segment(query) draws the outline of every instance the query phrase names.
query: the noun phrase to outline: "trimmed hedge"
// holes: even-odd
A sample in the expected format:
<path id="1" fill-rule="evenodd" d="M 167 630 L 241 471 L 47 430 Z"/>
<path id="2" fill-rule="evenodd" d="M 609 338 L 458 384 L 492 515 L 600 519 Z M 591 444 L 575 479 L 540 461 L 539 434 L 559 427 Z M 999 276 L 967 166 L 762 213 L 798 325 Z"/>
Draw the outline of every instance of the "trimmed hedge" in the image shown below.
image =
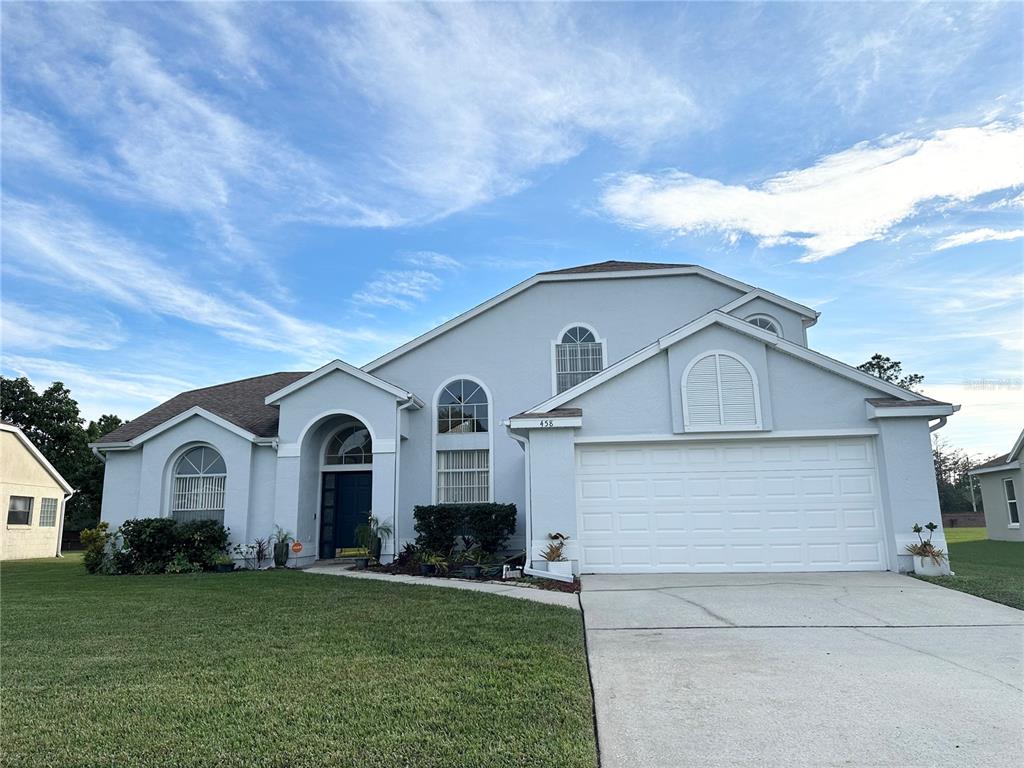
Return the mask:
<path id="1" fill-rule="evenodd" d="M 142 518 L 126 520 L 115 533 L 109 532 L 107 524 L 102 522 L 97 528 L 84 530 L 80 536 L 86 547 L 86 569 L 93 573 L 98 572 L 113 574 L 151 574 L 164 573 L 173 563 L 175 572 L 182 572 L 181 567 L 192 564 L 196 570 L 213 568 L 216 555 L 227 552 L 229 536 L 228 530 L 218 522 L 206 520 L 181 523 L 169 518 Z"/>
<path id="2" fill-rule="evenodd" d="M 419 548 L 444 555 L 450 554 L 455 547 L 456 536 L 469 537 L 485 553 L 492 554 L 500 550 L 515 530 L 517 513 L 516 504 L 481 503 L 477 504 L 448 504 L 422 505 L 414 507 L 415 529 L 417 533 L 416 543 Z"/>

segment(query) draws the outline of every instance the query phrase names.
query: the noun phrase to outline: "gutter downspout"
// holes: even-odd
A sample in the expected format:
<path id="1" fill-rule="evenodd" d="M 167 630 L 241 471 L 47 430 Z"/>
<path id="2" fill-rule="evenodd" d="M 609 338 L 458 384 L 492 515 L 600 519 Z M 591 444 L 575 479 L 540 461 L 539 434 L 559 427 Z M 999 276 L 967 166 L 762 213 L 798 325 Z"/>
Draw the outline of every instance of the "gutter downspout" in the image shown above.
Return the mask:
<path id="1" fill-rule="evenodd" d="M 929 432 L 932 433 L 940 429 L 946 425 L 948 417 L 944 416 L 939 418 L 935 424 L 929 425 Z"/>
<path id="2" fill-rule="evenodd" d="M 401 411 L 406 410 L 416 404 L 416 399 L 415 395 L 410 394 L 408 398 L 397 407 L 396 414 L 395 443 L 394 478 L 393 499 L 393 551 L 392 556 L 393 560 L 397 558 L 399 538 L 398 516 L 400 492 L 400 464 L 401 442 Z"/>
<path id="3" fill-rule="evenodd" d="M 106 462 L 105 454 L 103 454 L 97 446 L 91 446 L 91 451 L 101 462 L 105 464 Z"/>
<path id="4" fill-rule="evenodd" d="M 64 497 L 62 501 L 60 520 L 57 532 L 56 557 L 59 558 L 64 558 L 61 551 L 62 543 L 62 536 L 64 527 L 67 501 L 77 492 L 73 489 L 69 492 L 64 494 Z"/>
<path id="5" fill-rule="evenodd" d="M 510 422 L 506 420 L 504 424 L 507 435 L 519 443 L 524 450 L 525 458 L 525 501 L 526 505 L 525 514 L 526 529 L 525 534 L 526 555 L 524 567 L 525 574 L 532 564 L 532 514 L 531 479 L 531 456 L 529 439 L 514 433 L 511 428 Z"/>

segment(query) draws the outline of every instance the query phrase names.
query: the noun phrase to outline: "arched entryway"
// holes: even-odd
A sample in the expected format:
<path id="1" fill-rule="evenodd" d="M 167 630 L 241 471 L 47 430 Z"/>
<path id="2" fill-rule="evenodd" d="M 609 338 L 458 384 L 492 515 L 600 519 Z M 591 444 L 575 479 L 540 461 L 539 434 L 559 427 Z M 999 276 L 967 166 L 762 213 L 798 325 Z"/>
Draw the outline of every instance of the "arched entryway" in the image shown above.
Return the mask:
<path id="1" fill-rule="evenodd" d="M 322 559 L 334 558 L 343 550 L 357 547 L 356 529 L 367 521 L 372 509 L 373 461 L 373 442 L 371 432 L 363 422 L 352 416 L 341 416 L 332 422 L 321 450 L 320 482 L 319 537 L 318 556 Z"/>

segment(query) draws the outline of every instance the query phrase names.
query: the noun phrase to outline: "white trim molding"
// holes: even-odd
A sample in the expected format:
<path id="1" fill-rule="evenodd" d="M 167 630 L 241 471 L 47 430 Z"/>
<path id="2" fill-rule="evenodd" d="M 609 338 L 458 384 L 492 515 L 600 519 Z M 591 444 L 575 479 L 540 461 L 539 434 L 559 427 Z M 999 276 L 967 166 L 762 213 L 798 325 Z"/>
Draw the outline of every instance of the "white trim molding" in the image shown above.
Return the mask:
<path id="1" fill-rule="evenodd" d="M 199 406 L 193 406 L 130 440 L 116 443 L 93 443 L 88 445 L 102 451 L 131 450 L 154 437 L 193 417 L 200 417 L 252 443 L 265 444 L 265 438 L 259 438 L 253 433 Z"/>
<path id="2" fill-rule="evenodd" d="M 494 501 L 494 430 L 497 425 L 494 418 L 495 408 L 493 396 L 488 386 L 477 376 L 470 374 L 456 374 L 442 381 L 435 390 L 431 403 L 431 504 L 438 504 L 438 497 L 437 481 L 438 477 L 437 456 L 439 450 L 483 450 L 482 446 L 473 447 L 462 443 L 458 438 L 466 437 L 472 440 L 471 435 L 481 435 L 479 432 L 453 435 L 450 433 L 438 434 L 438 400 L 445 387 L 455 381 L 462 380 L 471 381 L 480 386 L 487 398 L 487 434 L 488 468 L 488 501 Z M 444 443 L 449 440 L 460 443 L 444 447 Z"/>
<path id="3" fill-rule="evenodd" d="M 680 392 L 682 400 L 684 423 L 684 431 L 691 432 L 762 431 L 763 427 L 759 382 L 756 372 L 746 359 L 735 352 L 722 349 L 713 349 L 699 352 L 692 358 L 683 371 L 680 383 Z M 726 424 L 725 404 L 722 399 L 721 370 L 718 358 L 723 356 L 731 358 L 742 365 L 751 378 L 755 423 L 743 425 Z M 719 419 L 721 423 L 717 425 L 691 425 L 689 402 L 687 394 L 689 376 L 694 365 L 710 356 L 715 356 L 717 384 L 716 390 L 719 403 Z"/>
<path id="4" fill-rule="evenodd" d="M 422 402 L 412 393 L 351 365 L 339 359 L 335 359 L 313 372 L 266 397 L 265 404 L 271 405 L 327 375 L 334 372 L 342 372 L 389 393 L 398 399 L 415 401 L 422 408 Z"/>
<path id="5" fill-rule="evenodd" d="M 806 306 L 760 288 L 755 288 L 742 296 L 720 307 L 720 311 L 728 314 L 754 300 L 759 298 L 787 309 L 801 316 L 805 327 L 809 327 L 815 324 L 820 316 L 820 313 Z"/>
<path id="6" fill-rule="evenodd" d="M 12 433 L 22 444 L 36 460 L 62 489 L 68 495 L 72 494 L 76 491 L 60 474 L 46 458 L 42 453 L 23 432 L 20 428 L 14 425 L 0 422 L 0 430 Z"/>
<path id="7" fill-rule="evenodd" d="M 958 411 L 961 406 L 942 403 L 936 403 L 925 401 L 919 405 L 906 403 L 889 407 L 876 405 L 870 402 L 866 403 L 867 418 L 871 420 L 883 418 L 916 417 L 927 417 L 931 418 L 948 416 Z"/>
<path id="8" fill-rule="evenodd" d="M 574 442 L 578 444 L 627 442 L 632 443 L 720 441 L 763 439 L 810 439 L 877 436 L 880 432 L 876 429 L 832 429 L 830 430 L 789 430 L 767 431 L 746 431 L 723 433 L 649 434 L 633 434 L 586 436 L 577 437 Z"/>
<path id="9" fill-rule="evenodd" d="M 545 417 L 541 416 L 517 417 L 513 416 L 505 423 L 512 429 L 543 429 L 576 428 L 582 427 L 583 421 L 582 416 L 557 416 Z"/>
<path id="10" fill-rule="evenodd" d="M 969 475 L 977 475 L 1021 469 L 1021 465 L 1020 460 L 991 466 L 973 469 L 968 472 Z"/>
<path id="11" fill-rule="evenodd" d="M 564 326 L 550 342 L 551 392 L 553 396 L 558 394 L 557 383 L 557 348 L 565 334 L 570 330 L 577 327 L 585 328 L 590 331 L 596 342 L 601 345 L 602 364 L 601 369 L 603 370 L 608 367 L 608 347 L 606 339 L 601 337 L 593 324 L 581 321 L 570 323 Z"/>

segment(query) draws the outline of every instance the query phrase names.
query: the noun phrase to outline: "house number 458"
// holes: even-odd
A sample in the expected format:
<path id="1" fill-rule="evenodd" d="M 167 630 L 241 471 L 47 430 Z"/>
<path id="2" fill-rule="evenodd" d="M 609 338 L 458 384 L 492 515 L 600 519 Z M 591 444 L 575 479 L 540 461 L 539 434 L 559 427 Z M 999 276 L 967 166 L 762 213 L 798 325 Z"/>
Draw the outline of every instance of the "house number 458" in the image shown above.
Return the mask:
<path id="1" fill-rule="evenodd" d="M 542 419 L 539 424 L 541 428 L 551 427 L 555 426 L 553 420 L 549 419 Z"/>

